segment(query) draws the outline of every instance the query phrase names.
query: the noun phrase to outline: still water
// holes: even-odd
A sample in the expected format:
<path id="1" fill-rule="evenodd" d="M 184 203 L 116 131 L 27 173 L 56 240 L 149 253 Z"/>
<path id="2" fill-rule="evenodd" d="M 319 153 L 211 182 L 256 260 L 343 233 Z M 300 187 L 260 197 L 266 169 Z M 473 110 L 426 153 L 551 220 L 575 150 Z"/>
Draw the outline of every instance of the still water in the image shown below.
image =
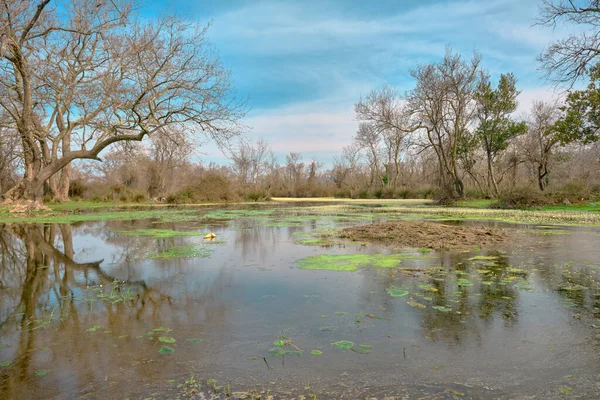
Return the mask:
<path id="1" fill-rule="evenodd" d="M 67 399 L 210 398 L 212 385 L 222 387 L 216 398 L 250 390 L 280 398 L 332 399 L 397 398 L 484 398 L 497 399 L 600 398 L 600 228 L 587 227 L 554 227 L 476 222 L 470 224 L 503 227 L 519 238 L 506 246 L 454 252 L 428 252 L 423 249 L 391 249 L 379 245 L 341 242 L 325 247 L 301 240 L 314 231 L 384 219 L 385 215 L 335 215 L 286 212 L 267 209 L 217 211 L 204 209 L 185 213 L 185 218 L 82 222 L 74 224 L 6 224 L 0 228 L 0 399 Z M 402 252 L 402 261 L 395 268 L 375 268 L 363 264 L 356 272 L 300 269 L 298 259 L 326 254 L 389 254 Z M 217 240 L 207 242 L 202 235 L 214 231 Z"/>

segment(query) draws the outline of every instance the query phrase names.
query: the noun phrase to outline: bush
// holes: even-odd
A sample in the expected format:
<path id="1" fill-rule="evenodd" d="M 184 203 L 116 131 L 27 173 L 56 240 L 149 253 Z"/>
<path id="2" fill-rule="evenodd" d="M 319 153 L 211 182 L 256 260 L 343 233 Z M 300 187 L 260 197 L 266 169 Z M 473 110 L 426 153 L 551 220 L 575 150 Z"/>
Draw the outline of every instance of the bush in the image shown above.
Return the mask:
<path id="1" fill-rule="evenodd" d="M 234 192 L 228 179 L 224 176 L 215 172 L 209 172 L 204 175 L 197 183 L 189 186 L 177 192 L 169 194 L 166 199 L 167 203 L 172 204 L 195 203 L 215 201 L 229 201 L 238 200 Z"/>
<path id="2" fill-rule="evenodd" d="M 73 180 L 70 182 L 69 189 L 69 197 L 83 197 L 84 195 L 87 190 L 87 188 L 84 183 L 78 180 Z"/>
<path id="3" fill-rule="evenodd" d="M 530 188 L 516 188 L 500 195 L 497 202 L 492 204 L 490 208 L 513 209 L 532 207 L 537 207 L 554 203 L 553 202 L 551 196 L 545 196 L 536 189 Z"/>
<path id="4" fill-rule="evenodd" d="M 139 193 L 135 193 L 132 197 L 132 201 L 134 202 L 141 203 L 146 201 L 147 199 L 147 197 L 145 193 L 137 192 Z"/>
<path id="5" fill-rule="evenodd" d="M 269 191 L 264 189 L 259 189 L 255 190 L 251 190 L 247 192 L 245 196 L 246 200 L 255 201 L 265 201 L 270 199 Z"/>
<path id="6" fill-rule="evenodd" d="M 367 199 L 369 198 L 369 194 L 368 191 L 363 189 L 364 190 L 360 190 L 358 194 L 358 198 L 363 199 Z"/>

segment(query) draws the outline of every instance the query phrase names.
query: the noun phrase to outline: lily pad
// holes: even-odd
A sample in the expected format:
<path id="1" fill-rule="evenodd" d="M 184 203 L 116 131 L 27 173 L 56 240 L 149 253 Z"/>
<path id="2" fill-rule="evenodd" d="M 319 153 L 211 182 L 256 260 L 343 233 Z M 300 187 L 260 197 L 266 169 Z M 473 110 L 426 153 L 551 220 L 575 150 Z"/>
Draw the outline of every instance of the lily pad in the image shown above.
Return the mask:
<path id="1" fill-rule="evenodd" d="M 322 332 L 330 332 L 335 330 L 336 328 L 336 326 L 325 326 L 318 329 Z"/>
<path id="2" fill-rule="evenodd" d="M 35 375 L 39 377 L 42 377 L 48 374 L 49 370 L 44 369 L 40 369 L 35 371 Z"/>
<path id="3" fill-rule="evenodd" d="M 269 351 L 270 354 L 274 356 L 280 356 L 284 355 L 284 350 L 280 347 L 274 347 L 276 348 L 271 348 Z"/>
<path id="4" fill-rule="evenodd" d="M 312 350 L 311 353 L 312 356 L 319 356 L 323 354 L 322 351 L 318 350 Z"/>
<path id="5" fill-rule="evenodd" d="M 196 344 L 201 342 L 203 340 L 200 338 L 190 338 L 185 340 L 187 341 L 185 342 L 192 343 Z"/>
<path id="6" fill-rule="evenodd" d="M 7 367 L 11 365 L 12 363 L 12 361 L 6 361 L 1 363 L 0 362 L 0 367 Z"/>
<path id="7" fill-rule="evenodd" d="M 158 351 L 159 353 L 164 355 L 169 354 L 171 354 L 175 352 L 175 349 L 172 348 L 168 346 L 162 346 Z"/>
<path id="8" fill-rule="evenodd" d="M 88 332 L 94 332 L 101 328 L 101 326 L 97 325 L 95 325 L 87 329 Z"/>
<path id="9" fill-rule="evenodd" d="M 354 345 L 354 343 L 355 342 L 342 340 L 343 341 L 339 341 L 331 343 L 334 346 L 342 350 L 350 350 Z"/>
<path id="10" fill-rule="evenodd" d="M 171 337 L 166 337 L 162 336 L 158 338 L 159 341 L 165 343 L 175 343 L 176 341 L 175 339 Z"/>
<path id="11" fill-rule="evenodd" d="M 406 290 L 402 289 L 398 287 L 393 286 L 391 287 L 386 289 L 387 293 L 392 297 L 402 297 L 407 295 L 410 293 Z"/>
<path id="12" fill-rule="evenodd" d="M 452 310 L 451 308 L 443 306 L 432 306 L 432 308 L 442 312 L 451 312 Z"/>

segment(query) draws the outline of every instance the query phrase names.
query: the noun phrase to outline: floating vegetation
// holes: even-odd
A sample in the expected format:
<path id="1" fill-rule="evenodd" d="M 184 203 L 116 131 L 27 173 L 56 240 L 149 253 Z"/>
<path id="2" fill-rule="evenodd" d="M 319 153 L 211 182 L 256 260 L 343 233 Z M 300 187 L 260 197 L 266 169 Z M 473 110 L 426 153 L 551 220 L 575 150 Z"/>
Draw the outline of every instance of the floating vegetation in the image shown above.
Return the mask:
<path id="1" fill-rule="evenodd" d="M 473 286 L 473 284 L 470 280 L 463 278 L 461 278 L 457 280 L 457 285 L 463 287 Z"/>
<path id="2" fill-rule="evenodd" d="M 98 330 L 99 329 L 101 329 L 101 326 L 97 325 L 95 325 L 87 329 L 88 332 L 94 332 Z"/>
<path id="3" fill-rule="evenodd" d="M 177 341 L 174 339 L 175 338 L 162 336 L 158 338 L 159 342 L 166 343 L 170 343 L 168 344 L 174 343 Z"/>
<path id="4" fill-rule="evenodd" d="M 273 342 L 273 345 L 276 347 L 270 349 L 269 352 L 272 356 L 281 356 L 282 358 L 286 355 L 291 355 L 299 357 L 303 356 L 303 351 L 294 344 L 291 339 L 281 334 L 280 333 L 279 339 Z"/>
<path id="5" fill-rule="evenodd" d="M 35 375 L 38 377 L 42 377 L 48 374 L 49 372 L 49 370 L 44 369 L 40 369 L 35 371 Z"/>
<path id="6" fill-rule="evenodd" d="M 12 363 L 12 361 L 5 361 L 0 363 L 0 367 L 9 367 Z"/>
<path id="7" fill-rule="evenodd" d="M 398 266 L 403 259 L 407 259 L 416 257 L 409 254 L 393 254 L 389 255 L 377 254 L 374 255 L 364 254 L 331 255 L 324 254 L 320 255 L 310 256 L 296 261 L 300 269 L 309 270 L 347 271 L 352 272 L 358 270 L 358 268 L 370 266 L 376 268 L 393 268 Z"/>
<path id="8" fill-rule="evenodd" d="M 487 260 L 497 260 L 498 258 L 498 256 L 490 256 L 479 255 L 467 259 L 470 261 Z"/>
<path id="9" fill-rule="evenodd" d="M 387 288 L 386 290 L 389 295 L 393 297 L 401 297 L 405 296 L 409 294 L 409 291 L 403 289 L 398 287 L 392 286 L 394 287 Z"/>
<path id="10" fill-rule="evenodd" d="M 350 341 L 342 340 L 343 341 L 338 341 L 331 343 L 331 345 L 338 348 L 342 350 L 349 350 L 354 346 L 354 342 Z"/>
<path id="11" fill-rule="evenodd" d="M 175 352 L 175 349 L 172 348 L 168 346 L 162 346 L 158 351 L 158 353 L 164 355 L 171 354 Z"/>
<path id="12" fill-rule="evenodd" d="M 190 339 L 186 339 L 186 342 L 190 343 L 197 344 L 201 342 L 202 342 L 203 339 L 201 338 L 188 338 Z"/>
<path id="13" fill-rule="evenodd" d="M 201 245 L 184 245 L 180 246 L 175 246 L 171 248 L 167 251 L 156 253 L 147 254 L 147 258 L 152 259 L 162 259 L 193 258 L 197 257 L 204 258 L 209 258 L 212 254 L 212 250 L 205 247 Z"/>
<path id="14" fill-rule="evenodd" d="M 318 329 L 322 332 L 330 332 L 335 330 L 338 328 L 335 326 L 325 326 Z"/>
<path id="15" fill-rule="evenodd" d="M 407 304 L 413 307 L 424 309 L 426 308 L 426 305 L 423 304 L 416 301 L 412 299 L 408 301 L 407 300 Z"/>
<path id="16" fill-rule="evenodd" d="M 319 350 L 312 350 L 310 354 L 313 356 L 319 356 L 323 354 L 323 352 Z"/>
<path id="17" fill-rule="evenodd" d="M 122 230 L 117 232 L 126 236 L 146 236 L 156 238 L 169 238 L 181 236 L 197 236 L 202 235 L 197 232 L 183 231 L 177 231 L 170 229 L 139 229 L 137 230 Z"/>
<path id="18" fill-rule="evenodd" d="M 432 308 L 442 312 L 451 312 L 452 310 L 452 308 L 444 306 L 439 306 L 439 305 L 437 306 L 432 306 Z"/>

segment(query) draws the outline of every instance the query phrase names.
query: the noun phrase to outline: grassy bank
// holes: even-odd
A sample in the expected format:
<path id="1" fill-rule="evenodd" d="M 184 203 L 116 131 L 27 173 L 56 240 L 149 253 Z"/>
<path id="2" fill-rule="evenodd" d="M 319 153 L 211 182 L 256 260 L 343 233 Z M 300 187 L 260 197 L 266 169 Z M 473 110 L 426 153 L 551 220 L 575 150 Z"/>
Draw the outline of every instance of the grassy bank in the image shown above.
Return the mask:
<path id="1" fill-rule="evenodd" d="M 571 225 L 600 225 L 600 207 L 593 204 L 551 205 L 534 209 L 504 210 L 487 208 L 491 206 L 492 200 L 473 200 L 463 201 L 452 207 L 439 206 L 428 200 L 383 200 L 361 199 L 307 198 L 276 198 L 269 202 L 209 203 L 180 205 L 176 206 L 158 203 L 112 203 L 90 202 L 69 202 L 48 205 L 52 210 L 27 214 L 10 214 L 6 208 L 0 210 L 0 223 L 18 222 L 33 223 L 71 223 L 87 221 L 148 219 L 152 218 L 162 222 L 190 220 L 197 220 L 202 218 L 198 211 L 210 206 L 237 206 L 260 205 L 261 209 L 271 209 L 272 214 L 261 216 L 265 218 L 276 218 L 275 211 L 280 210 L 300 216 L 295 219 L 302 219 L 302 215 L 334 215 L 338 217 L 353 217 L 362 216 L 365 222 L 382 216 L 389 219 L 452 220 L 490 220 L 514 223 L 525 223 Z M 228 215 L 228 218 L 243 218 L 243 215 Z"/>

